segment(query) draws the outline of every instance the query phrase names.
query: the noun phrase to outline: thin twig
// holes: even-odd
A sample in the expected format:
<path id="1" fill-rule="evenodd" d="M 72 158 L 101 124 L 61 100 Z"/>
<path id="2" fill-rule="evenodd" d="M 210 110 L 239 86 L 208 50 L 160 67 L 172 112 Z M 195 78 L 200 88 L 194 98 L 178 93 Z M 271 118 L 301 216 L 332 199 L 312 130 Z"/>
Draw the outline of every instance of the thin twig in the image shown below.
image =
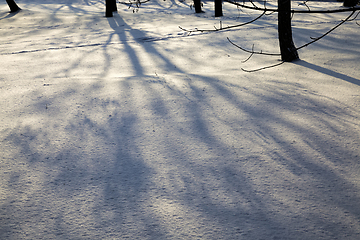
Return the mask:
<path id="1" fill-rule="evenodd" d="M 251 51 L 243 48 L 234 43 L 227 37 L 227 39 L 231 44 L 240 49 L 246 52 L 253 54 L 269 55 L 272 56 L 279 56 L 282 54 L 278 53 L 271 53 L 261 52 L 263 51 L 259 52 L 253 51 L 253 50 Z"/>
<path id="2" fill-rule="evenodd" d="M 283 64 L 284 63 L 286 62 L 283 61 L 281 62 L 280 63 L 269 66 L 264 67 L 256 69 L 251 70 L 247 70 L 243 68 L 240 69 L 242 70 L 249 73 L 259 71 L 270 68 L 276 67 Z"/>
<path id="3" fill-rule="evenodd" d="M 269 12 L 271 13 L 267 13 L 264 15 L 268 16 L 273 14 L 275 12 Z"/>
<path id="4" fill-rule="evenodd" d="M 130 6 L 134 4 L 142 4 L 150 1 L 151 0 L 139 1 L 133 1 L 129 0 L 129 2 L 123 2 L 119 1 L 120 4 L 130 5 Z"/>
<path id="5" fill-rule="evenodd" d="M 359 16 L 360 12 L 360 10 L 353 19 L 349 19 L 348 22 L 351 21 L 353 21 Z"/>
<path id="6" fill-rule="evenodd" d="M 258 7 L 253 3 L 254 2 L 250 0 L 249 2 L 256 8 Z"/>
<path id="7" fill-rule="evenodd" d="M 183 28 L 180 26 L 178 27 L 182 30 L 190 33 L 197 32 L 213 32 L 222 30 L 226 30 L 229 29 L 243 26 L 251 23 L 259 19 L 263 16 L 265 15 L 266 11 L 263 12 L 263 13 L 254 19 L 248 22 L 236 25 L 224 27 L 222 27 L 222 23 L 220 20 L 220 29 L 214 26 L 215 29 L 200 29 L 190 30 Z"/>
<path id="8" fill-rule="evenodd" d="M 306 4 L 308 1 L 304 1 L 303 3 L 299 3 L 298 6 L 303 5 L 305 5 L 307 7 L 308 11 L 311 11 L 309 6 Z"/>
<path id="9" fill-rule="evenodd" d="M 243 63 L 247 62 L 254 54 L 254 50 L 253 52 L 254 48 L 254 43 L 252 47 L 252 52 L 250 56 L 245 60 L 241 62 Z"/>

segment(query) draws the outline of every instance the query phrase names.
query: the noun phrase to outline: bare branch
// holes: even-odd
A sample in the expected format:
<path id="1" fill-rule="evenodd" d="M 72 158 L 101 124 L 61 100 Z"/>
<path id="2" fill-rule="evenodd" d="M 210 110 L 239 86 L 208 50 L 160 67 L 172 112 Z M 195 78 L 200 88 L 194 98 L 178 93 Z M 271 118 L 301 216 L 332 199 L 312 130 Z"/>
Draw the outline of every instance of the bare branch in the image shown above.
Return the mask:
<path id="1" fill-rule="evenodd" d="M 138 0 L 132 1 L 134 0 L 129 0 L 129 2 L 121 2 L 119 1 L 120 4 L 123 4 L 128 5 L 129 9 L 132 7 L 134 8 L 133 11 L 133 12 L 137 12 L 141 5 L 142 4 L 150 1 L 151 0 L 146 0 L 142 1 Z"/>
<path id="2" fill-rule="evenodd" d="M 229 29 L 243 26 L 251 23 L 259 19 L 263 16 L 265 15 L 266 11 L 263 12 L 263 13 L 254 19 L 248 22 L 236 25 L 224 27 L 222 27 L 222 23 L 220 20 L 220 28 L 213 27 L 216 29 L 197 29 L 191 30 L 185 29 L 180 26 L 178 27 L 182 30 L 190 33 L 197 32 L 213 32 L 222 30 L 226 30 Z"/>
<path id="3" fill-rule="evenodd" d="M 293 16 L 294 13 L 325 13 L 348 12 L 352 13 L 345 19 L 321 36 L 316 38 L 312 41 L 299 47 L 295 49 L 298 50 L 307 46 L 321 39 L 330 33 L 343 24 L 348 21 L 353 21 L 359 16 L 360 12 L 357 13 L 355 17 L 351 18 L 356 12 L 356 11 L 360 10 L 360 6 L 344 9 L 324 10 L 320 10 L 312 11 L 306 3 L 308 1 L 304 1 L 303 5 L 307 6 L 308 11 L 290 10 Z M 257 6 L 251 1 L 250 1 L 253 6 L 249 6 L 245 5 L 245 1 L 242 5 L 231 0 L 223 0 L 225 1 L 238 6 L 236 7 L 241 7 L 256 10 L 260 10 L 264 13 L 257 18 L 259 18 L 267 12 L 269 11 L 274 12 L 279 12 L 279 9 L 270 9 L 265 6 L 266 2 L 264 2 L 264 9 Z M 243 48 L 234 43 L 228 38 L 227 38 L 230 43 L 236 47 L 250 54 L 250 55 L 247 59 L 242 62 L 248 61 L 254 54 L 268 55 L 273 56 L 280 56 L 280 53 L 268 53 L 260 51 L 254 51 L 254 44 L 251 51 Z M 252 70 L 247 70 L 242 68 L 243 71 L 248 72 L 254 72 L 278 66 L 284 63 L 284 60 L 283 62 L 273 65 Z M 360 26 L 358 22 L 355 23 Z M 258 20 L 254 19 L 253 21 Z M 244 25 L 246 24 L 241 24 Z"/>
<path id="4" fill-rule="evenodd" d="M 251 53 L 252 52 L 251 54 L 246 60 L 242 61 L 244 63 L 248 61 L 254 54 L 254 45 L 253 43 L 252 49 Z"/>
<path id="5" fill-rule="evenodd" d="M 304 1 L 303 3 L 299 3 L 298 6 L 303 5 L 307 7 L 308 11 L 311 11 L 309 6 L 307 4 L 308 0 Z"/>
<path id="6" fill-rule="evenodd" d="M 261 52 L 263 51 L 258 52 L 251 50 L 252 51 L 243 48 L 234 43 L 227 37 L 227 39 L 231 44 L 240 49 L 251 54 L 257 54 L 266 55 L 275 56 L 279 56 L 282 54 L 278 53 L 271 53 Z"/>
<path id="7" fill-rule="evenodd" d="M 353 21 L 359 16 L 360 12 L 360 10 L 353 19 L 349 19 L 348 21 Z"/>
<path id="8" fill-rule="evenodd" d="M 243 68 L 240 69 L 242 70 L 249 73 L 259 71 L 270 68 L 276 67 L 283 64 L 284 63 L 286 62 L 283 61 L 281 62 L 280 63 L 269 66 L 264 67 L 256 69 L 251 70 L 247 70 Z"/>
<path id="9" fill-rule="evenodd" d="M 180 29 L 188 33 L 189 35 L 194 32 L 198 32 L 198 30 L 196 27 L 194 30 L 190 30 L 182 28 L 181 26 L 178 26 Z"/>
<path id="10" fill-rule="evenodd" d="M 307 46 L 321 39 L 327 35 L 331 32 L 333 31 L 344 23 L 348 21 L 355 12 L 354 10 L 345 20 L 343 20 L 338 24 L 331 29 L 321 36 L 316 38 L 312 41 L 297 48 L 295 49 L 298 50 Z"/>
<path id="11" fill-rule="evenodd" d="M 150 1 L 151 0 L 146 0 L 142 1 L 138 0 L 139 1 L 133 1 L 129 0 L 129 2 L 123 2 L 119 1 L 120 4 L 131 5 L 136 4 L 134 5 L 138 4 L 142 4 Z"/>
<path id="12" fill-rule="evenodd" d="M 355 6 L 357 7 L 346 8 L 330 10 L 290 10 L 291 13 L 328 13 L 347 12 L 356 11 L 360 10 L 360 6 Z M 279 12 L 279 10 L 274 8 L 264 8 L 248 6 L 244 4 L 233 2 L 235 1 L 229 0 L 223 0 L 227 2 L 241 7 L 250 9 L 255 10 L 264 11 Z"/>
<path id="13" fill-rule="evenodd" d="M 249 2 L 254 6 L 252 7 L 258 8 L 256 4 L 251 0 Z"/>

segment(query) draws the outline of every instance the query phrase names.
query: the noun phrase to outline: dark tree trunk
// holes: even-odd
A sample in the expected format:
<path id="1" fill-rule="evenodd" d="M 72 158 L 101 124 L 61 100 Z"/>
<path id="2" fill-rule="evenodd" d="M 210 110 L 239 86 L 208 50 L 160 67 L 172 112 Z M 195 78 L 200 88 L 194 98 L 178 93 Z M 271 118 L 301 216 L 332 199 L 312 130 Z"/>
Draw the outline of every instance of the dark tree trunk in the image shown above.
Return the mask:
<path id="1" fill-rule="evenodd" d="M 113 12 L 117 12 L 118 11 L 117 6 L 116 0 L 112 0 L 110 1 L 111 7 Z"/>
<path id="2" fill-rule="evenodd" d="M 215 4 L 215 17 L 219 17 L 223 16 L 222 7 L 222 0 L 214 0 Z"/>
<path id="3" fill-rule="evenodd" d="M 105 0 L 106 9 L 105 13 L 105 17 L 113 17 L 113 11 L 112 6 L 113 8 L 112 1 L 113 0 Z"/>
<path id="4" fill-rule="evenodd" d="M 16 12 L 20 10 L 21 10 L 15 2 L 14 0 L 6 0 L 7 3 L 10 9 L 10 12 Z"/>
<path id="5" fill-rule="evenodd" d="M 343 6 L 346 7 L 352 7 L 356 6 L 359 2 L 359 0 L 345 0 Z"/>
<path id="6" fill-rule="evenodd" d="M 280 48 L 281 56 L 282 61 L 289 62 L 300 58 L 299 57 L 296 48 L 294 44 L 292 36 L 291 19 L 291 0 L 278 0 L 278 31 Z"/>
<path id="7" fill-rule="evenodd" d="M 201 8 L 201 0 L 194 0 L 194 4 L 195 12 L 198 13 L 203 13 L 202 9 Z"/>

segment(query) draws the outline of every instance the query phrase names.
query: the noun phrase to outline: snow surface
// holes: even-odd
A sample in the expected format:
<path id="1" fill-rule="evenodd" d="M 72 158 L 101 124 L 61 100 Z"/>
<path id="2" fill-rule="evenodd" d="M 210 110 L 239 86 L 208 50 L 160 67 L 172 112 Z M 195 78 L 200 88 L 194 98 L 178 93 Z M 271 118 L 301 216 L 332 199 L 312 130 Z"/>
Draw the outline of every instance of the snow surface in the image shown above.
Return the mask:
<path id="1" fill-rule="evenodd" d="M 224 3 L 224 18 L 213 18 L 213 2 L 204 2 L 205 14 L 194 14 L 190 1 L 154 0 L 142 5 L 137 14 L 125 4 L 118 4 L 119 12 L 112 18 L 105 18 L 103 1 L 74 1 L 16 0 L 22 12 L 11 14 L 4 0 L 0 5 L 0 239 L 286 239 L 360 239 L 360 81 L 359 72 L 360 48 L 358 20 L 348 22 L 320 41 L 299 51 L 302 60 L 253 73 L 243 72 L 241 68 L 249 70 L 279 63 L 278 56 L 254 56 L 243 64 L 249 55 L 229 43 L 226 38 L 245 48 L 278 53 L 276 14 L 269 15 L 239 29 L 200 34 L 187 34 L 177 27 L 206 29 L 243 23 L 261 14 Z M 293 19 L 294 42 L 299 46 L 322 34 L 346 17 L 347 13 L 332 14 L 295 15 Z M 338 8 L 340 2 L 307 2 L 311 8 L 322 9 Z M 294 3 L 295 8 L 305 8 Z"/>

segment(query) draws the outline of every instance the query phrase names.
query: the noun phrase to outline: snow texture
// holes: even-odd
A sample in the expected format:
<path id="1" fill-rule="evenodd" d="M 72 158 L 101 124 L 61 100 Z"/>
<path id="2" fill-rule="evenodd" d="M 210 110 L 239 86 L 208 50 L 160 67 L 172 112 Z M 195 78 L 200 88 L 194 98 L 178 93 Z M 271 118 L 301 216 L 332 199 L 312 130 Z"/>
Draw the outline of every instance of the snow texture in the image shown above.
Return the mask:
<path id="1" fill-rule="evenodd" d="M 239 24 L 253 19 L 262 13 L 243 9 L 224 3 L 224 18 L 213 18 L 213 2 L 204 1 L 204 14 L 194 14 L 190 1 L 155 0 L 142 4 L 138 12 L 124 4 L 118 4 L 119 11 L 111 18 L 105 18 L 104 1 L 79 0 L 75 1 L 16 0 L 22 11 L 11 14 L 4 0 L 0 6 L 0 239 L 253 239 L 360 239 L 360 89 L 359 66 L 360 59 L 359 20 L 348 22 L 320 41 L 300 50 L 300 61 L 252 73 L 243 72 L 241 68 L 250 70 L 279 63 L 278 56 L 254 56 L 243 64 L 249 55 L 229 43 L 226 38 L 248 49 L 279 53 L 276 14 L 268 15 L 249 25 L 220 32 L 187 34 L 177 27 L 204 29 Z M 299 46 L 322 34 L 346 17 L 347 13 L 331 14 L 293 15 L 293 33 L 295 44 Z M 307 2 L 312 9 L 329 9 L 341 6 L 339 2 Z M 293 7 L 307 9 L 294 2 Z M 269 2 L 267 6 L 276 6 L 276 2 Z"/>

